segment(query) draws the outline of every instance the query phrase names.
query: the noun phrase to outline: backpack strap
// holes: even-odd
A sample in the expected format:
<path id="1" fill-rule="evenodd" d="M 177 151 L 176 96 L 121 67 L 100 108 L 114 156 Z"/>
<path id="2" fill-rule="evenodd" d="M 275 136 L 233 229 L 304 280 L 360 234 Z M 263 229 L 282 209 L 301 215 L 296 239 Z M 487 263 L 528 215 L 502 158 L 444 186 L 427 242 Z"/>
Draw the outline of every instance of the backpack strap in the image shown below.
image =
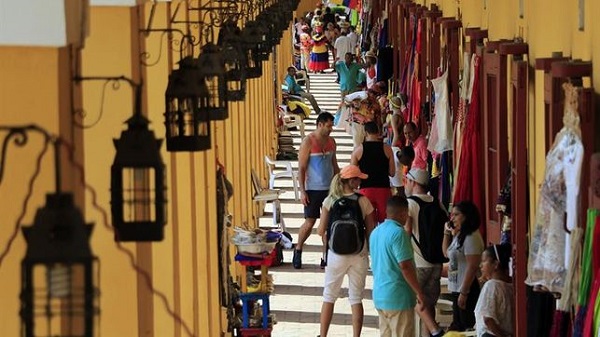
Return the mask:
<path id="1" fill-rule="evenodd" d="M 406 198 L 415 201 L 419 206 L 419 213 L 417 214 L 417 218 L 418 220 L 421 210 L 421 209 L 426 202 L 424 201 L 420 198 L 411 195 Z M 414 230 L 411 234 L 411 236 L 413 240 L 421 252 L 422 252 L 422 248 L 420 242 L 419 242 L 414 234 Z"/>

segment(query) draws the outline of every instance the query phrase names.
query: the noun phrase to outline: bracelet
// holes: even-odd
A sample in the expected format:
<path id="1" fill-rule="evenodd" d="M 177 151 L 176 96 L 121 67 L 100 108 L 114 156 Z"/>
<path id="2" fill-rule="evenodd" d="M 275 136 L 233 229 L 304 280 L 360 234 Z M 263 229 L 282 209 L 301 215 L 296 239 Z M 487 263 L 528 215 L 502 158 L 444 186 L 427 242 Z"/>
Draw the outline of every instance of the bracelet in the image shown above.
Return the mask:
<path id="1" fill-rule="evenodd" d="M 466 296 L 470 295 L 469 294 L 469 292 L 462 292 L 461 290 L 460 294 Z"/>
<path id="2" fill-rule="evenodd" d="M 452 232 L 446 231 L 444 231 L 444 235 L 448 236 L 452 236 Z"/>

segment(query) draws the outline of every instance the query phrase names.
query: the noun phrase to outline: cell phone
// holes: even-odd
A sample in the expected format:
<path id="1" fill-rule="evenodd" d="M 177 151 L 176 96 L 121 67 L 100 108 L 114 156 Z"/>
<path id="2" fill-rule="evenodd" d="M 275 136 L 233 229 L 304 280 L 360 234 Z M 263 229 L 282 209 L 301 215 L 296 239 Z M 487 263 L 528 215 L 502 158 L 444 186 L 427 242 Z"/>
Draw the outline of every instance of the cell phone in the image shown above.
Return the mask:
<path id="1" fill-rule="evenodd" d="M 448 227 L 452 229 L 456 228 L 455 227 L 455 224 L 451 221 L 448 221 Z"/>

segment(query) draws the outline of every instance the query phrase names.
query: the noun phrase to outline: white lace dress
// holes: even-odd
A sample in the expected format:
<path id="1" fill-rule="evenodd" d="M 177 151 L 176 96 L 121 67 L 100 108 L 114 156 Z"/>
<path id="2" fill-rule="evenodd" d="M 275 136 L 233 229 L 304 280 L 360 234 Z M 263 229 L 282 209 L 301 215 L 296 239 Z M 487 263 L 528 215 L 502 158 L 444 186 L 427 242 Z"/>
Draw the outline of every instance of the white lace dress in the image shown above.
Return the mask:
<path id="1" fill-rule="evenodd" d="M 542 286 L 553 292 L 562 293 L 565 283 L 566 272 L 569 261 L 569 234 L 565 229 L 572 230 L 577 227 L 579 216 L 578 211 L 581 171 L 584 152 L 579 124 L 578 105 L 578 89 L 569 84 L 563 85 L 565 93 L 565 108 L 563 120 L 564 126 L 557 135 L 553 145 L 546 157 L 546 169 L 540 192 L 540 196 L 528 261 L 528 275 L 525 282 L 532 286 Z"/>

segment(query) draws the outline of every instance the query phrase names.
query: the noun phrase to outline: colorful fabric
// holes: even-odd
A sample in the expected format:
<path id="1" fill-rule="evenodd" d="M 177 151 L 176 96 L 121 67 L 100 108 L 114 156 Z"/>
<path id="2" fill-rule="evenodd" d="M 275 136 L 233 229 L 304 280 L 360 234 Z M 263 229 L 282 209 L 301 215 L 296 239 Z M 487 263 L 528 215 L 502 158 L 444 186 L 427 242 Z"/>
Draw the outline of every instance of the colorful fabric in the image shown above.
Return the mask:
<path id="1" fill-rule="evenodd" d="M 358 0 L 329 0 L 329 4 L 331 5 L 332 4 L 334 5 L 347 7 L 351 9 L 356 9 L 358 6 L 359 5 Z"/>
<path id="2" fill-rule="evenodd" d="M 589 300 L 588 309 L 585 319 L 583 331 L 583 336 L 597 336 L 597 329 L 595 332 L 594 320 L 596 323 L 600 321 L 599 317 L 600 311 L 600 301 L 598 301 L 599 290 L 600 286 L 600 270 L 596 272 L 593 286 L 591 290 L 591 295 Z"/>
<path id="3" fill-rule="evenodd" d="M 584 239 L 584 245 L 582 254 L 581 275 L 580 287 L 579 290 L 577 303 L 580 305 L 586 305 L 589 299 L 590 289 L 592 285 L 592 276 L 595 274 L 592 268 L 593 252 L 593 247 L 595 227 L 597 219 L 600 214 L 600 210 L 594 209 L 588 209 L 587 214 L 586 232 Z M 596 241 L 596 245 L 600 245 L 600 241 Z"/>
<path id="4" fill-rule="evenodd" d="M 479 100 L 481 56 L 475 55 L 473 59 L 475 77 L 473 84 L 474 88 L 468 115 L 467 116 L 465 133 L 463 135 L 462 147 L 460 161 L 460 168 L 456 175 L 455 183 L 456 187 L 453 199 L 454 204 L 464 200 L 470 200 L 476 205 L 479 210 L 485 210 L 482 198 L 482 193 L 483 189 L 480 178 L 481 170 L 479 156 L 480 156 L 479 149 L 481 142 Z M 485 226 L 481 226 L 480 229 L 483 235 L 485 231 Z"/>
<path id="5" fill-rule="evenodd" d="M 322 71 L 329 68 L 329 56 L 328 51 L 327 42 L 326 38 L 322 35 L 315 35 L 313 38 L 312 52 L 311 50 L 310 56 L 309 69 L 312 71 Z"/>

